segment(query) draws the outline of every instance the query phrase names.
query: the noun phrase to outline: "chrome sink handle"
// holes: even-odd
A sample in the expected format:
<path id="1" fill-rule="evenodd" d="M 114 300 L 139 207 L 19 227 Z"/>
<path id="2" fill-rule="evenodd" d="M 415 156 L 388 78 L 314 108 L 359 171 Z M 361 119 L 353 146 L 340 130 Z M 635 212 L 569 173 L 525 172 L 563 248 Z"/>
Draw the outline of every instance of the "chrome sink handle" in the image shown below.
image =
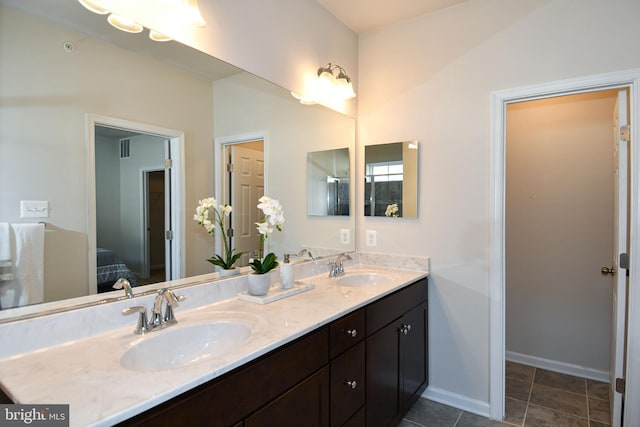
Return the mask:
<path id="1" fill-rule="evenodd" d="M 146 309 L 144 306 L 134 306 L 124 309 L 122 312 L 123 315 L 128 315 L 136 313 L 139 313 L 138 322 L 133 334 L 139 334 L 141 335 L 150 330 L 149 328 Z"/>

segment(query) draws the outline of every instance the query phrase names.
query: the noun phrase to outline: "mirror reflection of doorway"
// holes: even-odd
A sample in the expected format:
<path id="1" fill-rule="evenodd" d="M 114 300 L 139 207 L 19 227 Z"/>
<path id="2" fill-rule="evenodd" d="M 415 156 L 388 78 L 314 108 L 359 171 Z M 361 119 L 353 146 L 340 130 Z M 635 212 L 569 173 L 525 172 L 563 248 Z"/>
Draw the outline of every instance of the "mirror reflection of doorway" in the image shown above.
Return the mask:
<path id="1" fill-rule="evenodd" d="M 264 169 L 264 139 L 228 144 L 224 146 L 224 159 L 227 171 L 224 188 L 224 203 L 230 204 L 233 208 L 229 224 L 231 240 L 231 247 L 243 254 L 236 264 L 238 266 L 247 266 L 250 259 L 257 254 L 259 243 L 259 236 L 255 225 L 261 218 L 261 212 L 257 209 L 258 199 L 264 195 L 265 182 Z"/>
<path id="2" fill-rule="evenodd" d="M 111 291 L 113 283 L 121 277 L 129 280 L 133 286 L 160 282 L 170 279 L 170 272 L 165 266 L 171 251 L 166 247 L 171 243 L 164 238 L 167 225 L 165 213 L 170 206 L 171 196 L 165 178 L 165 160 L 169 142 L 167 138 L 134 131 L 103 126 L 95 126 L 96 225 L 97 265 L 97 293 Z"/>

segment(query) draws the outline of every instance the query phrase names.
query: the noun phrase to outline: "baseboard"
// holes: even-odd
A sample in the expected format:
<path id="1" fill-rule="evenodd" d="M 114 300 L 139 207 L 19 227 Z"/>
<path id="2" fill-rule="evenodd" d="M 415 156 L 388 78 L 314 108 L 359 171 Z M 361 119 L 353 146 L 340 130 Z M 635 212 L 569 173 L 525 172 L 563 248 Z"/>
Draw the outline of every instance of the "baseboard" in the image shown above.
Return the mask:
<path id="1" fill-rule="evenodd" d="M 505 360 L 520 363 L 557 372 L 581 377 L 607 383 L 610 383 L 609 371 L 604 371 L 573 364 L 551 360 L 535 356 L 532 356 L 514 352 L 506 351 L 505 354 Z"/>
<path id="2" fill-rule="evenodd" d="M 475 414 L 485 417 L 490 417 L 490 407 L 488 402 L 478 400 L 469 398 L 469 397 L 454 393 L 429 385 L 421 397 Z"/>

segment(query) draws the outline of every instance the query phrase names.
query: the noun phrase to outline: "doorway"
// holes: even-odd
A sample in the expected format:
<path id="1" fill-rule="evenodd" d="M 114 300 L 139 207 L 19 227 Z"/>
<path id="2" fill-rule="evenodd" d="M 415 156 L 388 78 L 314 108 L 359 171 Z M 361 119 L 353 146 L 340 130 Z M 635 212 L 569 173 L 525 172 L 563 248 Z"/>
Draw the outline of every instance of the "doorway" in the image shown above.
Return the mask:
<path id="1" fill-rule="evenodd" d="M 504 416 L 505 342 L 505 142 L 506 105 L 513 102 L 607 89 L 622 88 L 629 88 L 630 98 L 630 117 L 632 122 L 640 122 L 640 101 L 637 96 L 640 85 L 640 70 L 631 70 L 554 82 L 538 85 L 500 91 L 492 93 L 491 102 L 492 119 L 491 138 L 491 167 L 490 204 L 491 208 L 490 261 L 490 404 L 489 412 L 492 418 L 500 419 Z M 637 253 L 640 246 L 637 231 L 640 224 L 640 215 L 636 207 L 638 194 L 637 189 L 640 184 L 640 174 L 638 168 L 640 161 L 640 154 L 633 147 L 639 133 L 632 127 L 630 134 L 632 148 L 630 154 L 630 178 L 631 190 L 629 216 L 630 220 L 629 267 L 629 303 L 626 360 L 626 378 L 637 378 L 640 371 L 640 336 L 635 330 L 640 324 L 640 293 L 634 284 L 638 282 L 636 267 L 640 265 L 640 257 Z M 626 405 L 623 414 L 624 425 L 640 425 L 640 408 L 635 408 L 631 405 Z M 634 401 L 640 398 L 640 383 L 636 381 L 628 381 L 624 389 L 626 401 Z"/>
<path id="2" fill-rule="evenodd" d="M 88 192 L 89 232 L 89 293 L 110 291 L 113 275 L 129 279 L 132 284 L 141 285 L 171 280 L 184 277 L 184 199 L 183 136 L 181 132 L 109 117 L 89 115 L 87 130 L 88 149 L 87 170 L 88 186 L 96 190 Z"/>
<path id="3" fill-rule="evenodd" d="M 601 274 L 601 267 L 609 264 L 613 258 L 614 198 L 614 136 L 612 131 L 619 90 L 613 89 L 510 103 L 506 109 L 506 232 L 505 239 L 506 303 L 506 357 L 507 361 L 506 398 L 507 413 L 519 420 L 515 413 L 528 408 L 526 421 L 552 414 L 572 420 L 590 419 L 608 424 L 611 420 L 607 388 L 610 367 L 612 327 L 612 291 L 614 283 L 612 276 Z M 524 366 L 534 368 L 532 381 L 523 382 L 520 378 Z M 627 103 L 627 91 L 621 91 L 625 108 Z"/>

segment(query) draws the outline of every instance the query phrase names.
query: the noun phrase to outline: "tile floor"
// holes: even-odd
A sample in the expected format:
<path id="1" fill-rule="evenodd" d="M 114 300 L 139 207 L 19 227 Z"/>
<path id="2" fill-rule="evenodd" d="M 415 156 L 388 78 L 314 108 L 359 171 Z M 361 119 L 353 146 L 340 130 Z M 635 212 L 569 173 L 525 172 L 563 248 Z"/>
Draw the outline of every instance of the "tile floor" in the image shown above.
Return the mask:
<path id="1" fill-rule="evenodd" d="M 419 399 L 402 421 L 399 427 L 509 427 L 513 426 L 532 427 L 604 427 L 610 425 L 608 384 L 511 362 L 506 363 L 505 422 L 492 420 L 425 399 Z"/>

